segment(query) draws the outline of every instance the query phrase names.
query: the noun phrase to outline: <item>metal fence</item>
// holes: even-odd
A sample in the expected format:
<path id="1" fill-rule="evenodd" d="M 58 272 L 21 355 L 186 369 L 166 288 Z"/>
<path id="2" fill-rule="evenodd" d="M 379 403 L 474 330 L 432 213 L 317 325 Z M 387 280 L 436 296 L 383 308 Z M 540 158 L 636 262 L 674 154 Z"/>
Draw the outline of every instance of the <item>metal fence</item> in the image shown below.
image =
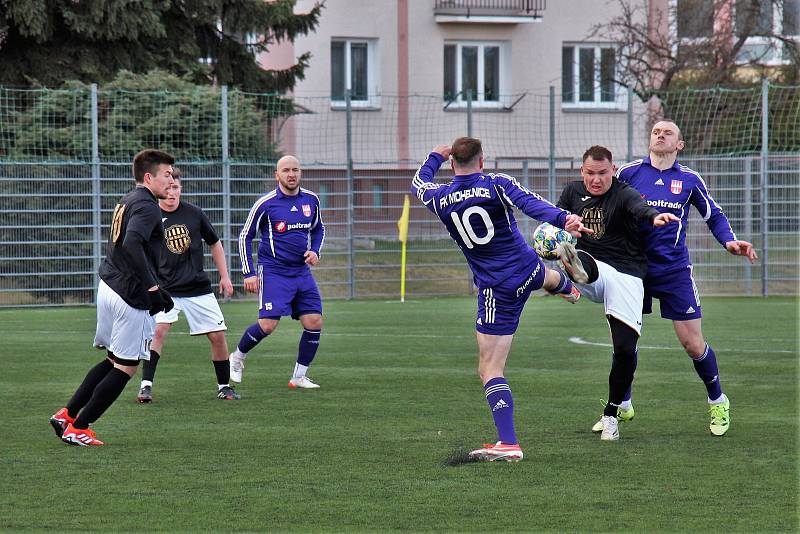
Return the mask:
<path id="1" fill-rule="evenodd" d="M 80 135 L 77 148 L 87 154 L 70 161 L 48 156 L 47 144 L 56 142 L 44 135 L 34 158 L 10 157 L 9 138 L 0 126 L 0 288 L 0 306 L 43 306 L 93 303 L 97 269 L 104 252 L 111 214 L 118 199 L 133 186 L 129 161 L 104 161 L 100 156 L 103 98 L 95 89 L 88 96 L 90 104 L 74 120 L 88 124 L 89 136 Z M 304 169 L 303 184 L 320 195 L 327 234 L 322 260 L 314 271 L 324 296 L 331 298 L 394 297 L 399 293 L 400 257 L 396 223 L 415 168 L 400 153 L 395 138 L 379 156 L 354 158 L 355 153 L 369 154 L 363 147 L 389 136 L 375 111 L 333 110 L 329 104 L 315 113 L 290 113 L 278 128 L 272 123 L 267 144 L 282 146 L 281 133 L 292 132 Z M 760 153 L 750 148 L 732 156 L 691 154 L 680 160 L 702 174 L 716 200 L 723 206 L 739 238 L 754 242 L 761 258 L 755 266 L 726 253 L 714 239 L 697 213 L 691 218 L 687 233 L 698 283 L 703 294 L 747 295 L 798 294 L 800 167 L 800 140 L 788 138 L 789 151 L 770 152 L 770 118 L 800 127 L 797 107 L 776 117 L 767 112 L 771 88 L 767 87 L 748 102 L 747 124 L 759 131 L 741 132 L 751 145 L 756 137 Z M 579 159 L 564 156 L 563 138 L 573 145 L 607 144 L 623 146 L 621 154 L 642 154 L 631 140 L 643 137 L 642 112 L 633 108 L 613 119 L 624 127 L 605 133 L 606 120 L 590 114 L 565 115 L 556 113 L 558 98 L 551 89 L 546 101 L 545 125 L 537 125 L 536 141 L 528 157 L 515 150 L 490 154 L 489 169 L 506 172 L 549 199 L 556 199 L 565 181 L 578 179 Z M 253 202 L 274 184 L 274 163 L 235 160 L 230 157 L 233 133 L 224 97 L 217 112 L 220 149 L 216 157 L 182 159 L 184 199 L 205 209 L 223 239 L 238 296 L 243 294 L 238 262 L 238 232 Z M 410 297 L 469 293 L 474 289 L 463 258 L 439 221 L 412 199 L 406 291 Z M 462 126 L 441 123 L 439 117 L 410 115 L 415 159 L 423 159 L 426 149 L 470 130 L 489 146 L 515 142 L 513 133 L 494 115 L 466 110 Z M 334 131 L 341 152 L 326 158 L 335 162 L 305 165 L 302 143 Z M 512 118 L 520 124 L 537 122 L 520 107 Z M 529 235 L 537 223 L 519 216 L 520 228 Z M 432 95 L 409 101 L 410 106 L 431 104 Z M 322 138 L 316 150 L 330 150 Z M 311 109 L 311 101 L 300 101 L 302 109 Z M 492 131 L 502 131 L 500 140 L 492 138 Z M 389 117 L 390 131 L 399 121 Z M 213 264 L 208 257 L 207 268 L 213 272 Z M 157 134 L 150 146 L 159 146 Z M 4 100 L 0 95 L 0 115 Z"/>

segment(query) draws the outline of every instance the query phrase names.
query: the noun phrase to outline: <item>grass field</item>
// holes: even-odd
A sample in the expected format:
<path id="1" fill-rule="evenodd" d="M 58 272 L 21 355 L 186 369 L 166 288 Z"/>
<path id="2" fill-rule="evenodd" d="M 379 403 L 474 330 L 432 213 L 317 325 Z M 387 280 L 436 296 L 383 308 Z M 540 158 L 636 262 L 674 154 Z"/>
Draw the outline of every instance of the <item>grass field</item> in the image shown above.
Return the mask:
<path id="1" fill-rule="evenodd" d="M 722 384 L 732 401 L 732 428 L 723 439 L 709 435 L 704 389 L 666 320 L 646 318 L 634 394 L 636 420 L 622 425 L 620 442 L 601 442 L 589 429 L 601 412 L 600 400 L 606 396 L 610 349 L 605 345 L 576 344 L 571 337 L 598 344 L 609 343 L 601 306 L 583 301 L 573 307 L 556 298 L 536 298 L 528 304 L 506 371 L 515 397 L 517 429 L 526 459 L 518 464 L 444 464 L 451 452 L 496 439 L 476 371 L 473 298 L 446 298 L 408 302 L 328 301 L 321 349 L 309 375 L 323 386 L 317 391 L 292 391 L 285 387 L 295 356 L 299 325 L 288 320 L 249 356 L 240 403 L 216 401 L 207 340 L 189 337 L 183 320 L 174 328 L 159 367 L 152 405 L 134 403 L 139 378 L 131 381 L 123 395 L 94 426 L 107 447 L 71 448 L 57 440 L 46 419 L 64 404 L 100 353 L 90 349 L 95 321 L 93 308 L 1 310 L 2 362 L 0 385 L 7 424 L 0 462 L 0 530 L 171 531 L 504 531 L 753 532 L 798 531 L 798 300 L 786 298 L 705 298 L 704 331 L 719 358 Z M 253 302 L 224 304 L 231 347 L 255 315 Z"/>

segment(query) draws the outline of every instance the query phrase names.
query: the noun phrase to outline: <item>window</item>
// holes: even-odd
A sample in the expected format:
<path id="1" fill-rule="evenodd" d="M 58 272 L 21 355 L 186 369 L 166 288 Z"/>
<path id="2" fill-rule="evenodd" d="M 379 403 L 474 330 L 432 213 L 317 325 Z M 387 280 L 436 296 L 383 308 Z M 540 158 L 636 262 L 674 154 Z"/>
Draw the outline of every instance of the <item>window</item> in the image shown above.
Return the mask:
<path id="1" fill-rule="evenodd" d="M 319 184 L 318 189 L 318 196 L 320 205 L 320 209 L 324 210 L 330 207 L 330 199 L 331 189 L 330 184 L 324 182 Z"/>
<path id="2" fill-rule="evenodd" d="M 705 0 L 677 0 L 676 17 L 677 15 L 677 33 L 679 38 L 687 38 L 691 39 L 695 38 L 712 37 L 714 29 L 714 2 Z"/>
<path id="3" fill-rule="evenodd" d="M 783 7 L 783 21 L 782 34 L 786 36 L 796 36 L 800 35 L 800 0 L 784 0 Z"/>
<path id="4" fill-rule="evenodd" d="M 334 105 L 342 107 L 345 103 L 345 91 L 350 90 L 351 100 L 351 106 L 377 106 L 377 79 L 375 55 L 376 40 L 346 40 L 332 40 L 331 45 L 331 98 Z"/>
<path id="5" fill-rule="evenodd" d="M 753 5 L 752 0 L 736 0 L 736 6 L 735 27 L 738 36 L 744 33 L 755 34 L 762 34 L 771 32 L 773 25 L 773 17 L 772 0 L 761 0 L 757 5 Z"/>
<path id="6" fill-rule="evenodd" d="M 562 107 L 569 108 L 618 108 L 623 104 L 624 94 L 620 92 L 614 80 L 615 76 L 616 63 L 615 48 L 611 45 L 568 45 L 562 46 Z"/>
<path id="7" fill-rule="evenodd" d="M 384 207 L 384 197 L 386 186 L 382 183 L 373 183 L 371 186 L 372 198 L 371 207 L 374 209 L 380 209 Z"/>
<path id="8" fill-rule="evenodd" d="M 755 6 L 751 0 L 736 0 L 735 27 L 737 34 L 750 34 L 737 57 L 737 62 L 754 62 L 765 65 L 777 65 L 791 63 L 791 44 L 768 36 L 772 34 L 791 36 L 798 35 L 798 16 L 800 12 L 800 0 L 785 0 L 781 3 L 776 3 L 772 0 L 760 0 Z"/>
<path id="9" fill-rule="evenodd" d="M 460 42 L 456 43 L 446 43 L 444 47 L 444 86 L 443 97 L 445 102 L 461 106 L 465 105 L 470 94 L 474 105 L 489 107 L 496 107 L 500 105 L 502 93 L 505 85 L 504 80 L 505 75 L 504 60 L 505 44 L 496 42 Z"/>

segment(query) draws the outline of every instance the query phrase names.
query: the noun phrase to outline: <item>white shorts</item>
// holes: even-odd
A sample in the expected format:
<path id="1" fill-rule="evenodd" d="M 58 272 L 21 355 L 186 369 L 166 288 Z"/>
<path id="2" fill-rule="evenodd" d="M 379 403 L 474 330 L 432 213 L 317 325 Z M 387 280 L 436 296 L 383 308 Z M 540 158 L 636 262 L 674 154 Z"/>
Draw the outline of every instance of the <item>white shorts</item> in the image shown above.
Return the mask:
<path id="1" fill-rule="evenodd" d="M 201 335 L 219 331 L 223 331 L 227 329 L 218 301 L 213 293 L 191 297 L 172 297 L 174 302 L 174 308 L 167 313 L 159 312 L 155 317 L 155 322 L 161 324 L 167 323 L 172 324 L 178 320 L 180 311 L 184 311 L 190 330 L 190 335 Z"/>
<path id="2" fill-rule="evenodd" d="M 575 284 L 584 296 L 594 302 L 603 303 L 606 315 L 610 315 L 629 326 L 641 336 L 642 320 L 642 309 L 644 294 L 643 282 L 640 278 L 620 272 L 613 267 L 599 260 L 595 260 L 598 268 L 599 275 L 597 280 L 590 284 Z"/>
<path id="3" fill-rule="evenodd" d="M 155 322 L 147 310 L 136 309 L 127 304 L 117 293 L 101 280 L 98 287 L 97 302 L 97 324 L 94 344 L 95 348 L 106 348 L 119 358 L 131 360 L 150 360 L 150 348 L 155 328 Z"/>

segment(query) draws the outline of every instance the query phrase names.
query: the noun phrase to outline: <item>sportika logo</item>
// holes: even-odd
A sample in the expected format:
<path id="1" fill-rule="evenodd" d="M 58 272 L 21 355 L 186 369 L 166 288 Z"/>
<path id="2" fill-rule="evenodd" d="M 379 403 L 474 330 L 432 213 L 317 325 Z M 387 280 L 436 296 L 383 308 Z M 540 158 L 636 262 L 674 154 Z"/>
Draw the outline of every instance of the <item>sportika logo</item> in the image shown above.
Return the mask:
<path id="1" fill-rule="evenodd" d="M 282 233 L 286 231 L 287 229 L 287 223 L 284 221 L 278 221 L 274 224 L 274 228 L 276 232 Z"/>

